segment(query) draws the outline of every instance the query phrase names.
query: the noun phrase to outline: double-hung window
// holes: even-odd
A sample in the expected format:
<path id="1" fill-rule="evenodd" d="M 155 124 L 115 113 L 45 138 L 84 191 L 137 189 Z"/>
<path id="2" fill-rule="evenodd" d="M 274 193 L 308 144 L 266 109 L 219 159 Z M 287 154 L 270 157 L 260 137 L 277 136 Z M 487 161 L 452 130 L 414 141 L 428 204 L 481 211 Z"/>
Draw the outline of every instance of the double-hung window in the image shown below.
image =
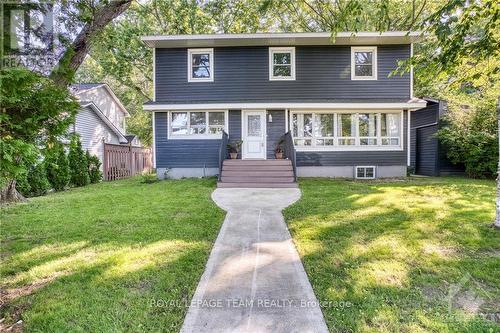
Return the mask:
<path id="1" fill-rule="evenodd" d="M 213 49 L 188 49 L 188 82 L 214 82 L 214 54 Z"/>
<path id="2" fill-rule="evenodd" d="M 402 140 L 401 136 L 403 132 L 402 112 L 384 112 L 362 111 L 358 112 L 340 111 L 334 112 L 330 111 L 292 111 L 290 121 L 294 143 L 298 147 L 311 150 L 317 149 L 322 150 L 402 150 Z"/>
<path id="3" fill-rule="evenodd" d="M 170 113 L 170 134 L 171 138 L 181 138 L 185 137 L 192 138 L 219 138 L 223 130 L 225 130 L 227 122 L 227 113 L 223 111 L 176 111 Z"/>
<path id="4" fill-rule="evenodd" d="M 377 47 L 351 47 L 351 80 L 377 80 Z"/>
<path id="5" fill-rule="evenodd" d="M 270 47 L 269 50 L 269 80 L 295 80 L 295 47 Z"/>

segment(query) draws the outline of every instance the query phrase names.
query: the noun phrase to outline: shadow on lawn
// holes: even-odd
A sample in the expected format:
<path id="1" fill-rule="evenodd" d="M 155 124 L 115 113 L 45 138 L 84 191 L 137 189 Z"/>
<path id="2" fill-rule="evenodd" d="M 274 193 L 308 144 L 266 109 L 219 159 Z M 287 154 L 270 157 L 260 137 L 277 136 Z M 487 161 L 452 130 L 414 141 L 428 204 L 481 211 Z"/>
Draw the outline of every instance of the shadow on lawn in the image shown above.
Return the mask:
<path id="1" fill-rule="evenodd" d="M 69 329 L 88 331 L 159 331 L 166 327 L 178 330 L 186 311 L 184 307 L 153 308 L 147 303 L 151 298 L 179 301 L 191 298 L 202 272 L 210 250 L 224 217 L 224 212 L 215 206 L 210 197 L 215 184 L 215 179 L 170 181 L 142 185 L 136 178 L 112 183 L 105 183 L 33 199 L 30 203 L 8 207 L 3 211 L 1 252 L 3 264 L 0 270 L 3 305 L 0 309 L 0 318 L 5 317 L 10 325 L 21 317 L 29 331 L 65 331 Z"/>
<path id="2" fill-rule="evenodd" d="M 498 257 L 483 256 L 479 261 L 476 252 L 498 247 L 499 234 L 484 226 L 492 220 L 493 204 L 493 186 L 456 184 L 431 180 L 416 182 L 369 183 L 346 181 L 309 180 L 301 182 L 303 197 L 299 202 L 285 210 L 285 216 L 316 294 L 320 301 L 351 302 L 352 308 L 322 308 L 331 331 L 402 331 L 430 330 L 443 331 L 456 330 L 481 331 L 498 328 L 493 321 L 483 319 L 478 313 L 485 311 L 500 311 L 498 304 Z M 447 298 L 450 286 L 461 279 L 468 272 L 487 291 L 486 296 L 476 289 L 476 299 L 483 303 L 473 311 L 455 306 L 449 313 Z"/>

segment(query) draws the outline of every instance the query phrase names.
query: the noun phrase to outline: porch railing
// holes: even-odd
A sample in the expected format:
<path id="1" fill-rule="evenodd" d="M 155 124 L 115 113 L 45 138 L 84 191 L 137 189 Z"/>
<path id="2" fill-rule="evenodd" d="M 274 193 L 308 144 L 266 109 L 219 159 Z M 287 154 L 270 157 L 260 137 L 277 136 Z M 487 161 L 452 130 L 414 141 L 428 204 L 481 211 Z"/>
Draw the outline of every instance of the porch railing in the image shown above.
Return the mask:
<path id="1" fill-rule="evenodd" d="M 219 170 L 218 179 L 220 182 L 221 178 L 221 177 L 223 162 L 227 157 L 227 147 L 229 139 L 228 135 L 224 130 L 222 133 L 222 137 L 221 144 L 219 150 Z"/>
<path id="2" fill-rule="evenodd" d="M 292 136 L 291 131 L 288 131 L 284 136 L 284 149 L 285 157 L 291 161 L 293 170 L 294 178 L 295 181 L 297 181 L 296 159 L 296 151 L 294 145 Z"/>

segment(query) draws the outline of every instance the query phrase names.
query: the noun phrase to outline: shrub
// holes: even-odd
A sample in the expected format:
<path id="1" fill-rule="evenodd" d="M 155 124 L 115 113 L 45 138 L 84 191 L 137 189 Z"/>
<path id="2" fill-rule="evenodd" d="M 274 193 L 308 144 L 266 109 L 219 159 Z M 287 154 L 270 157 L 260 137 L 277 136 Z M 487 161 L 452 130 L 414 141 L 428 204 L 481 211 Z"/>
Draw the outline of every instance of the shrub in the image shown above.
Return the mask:
<path id="1" fill-rule="evenodd" d="M 147 184 L 154 183 L 158 181 L 157 175 L 154 173 L 143 173 L 141 176 L 141 183 L 145 183 Z"/>
<path id="2" fill-rule="evenodd" d="M 73 135 L 71 141 L 68 157 L 70 170 L 70 181 L 71 185 L 76 186 L 85 186 L 90 183 L 90 179 L 88 171 L 87 159 L 85 154 L 81 146 L 81 143 L 78 135 Z"/>
<path id="3" fill-rule="evenodd" d="M 32 166 L 28 170 L 27 176 L 27 180 L 30 187 L 29 196 L 38 196 L 46 194 L 50 188 L 50 184 L 47 179 L 45 167 L 42 162 Z"/>
<path id="4" fill-rule="evenodd" d="M 69 182 L 70 178 L 70 174 L 69 163 L 68 158 L 65 152 L 62 144 L 58 143 L 50 148 L 46 148 L 45 159 L 45 166 L 48 180 L 54 190 L 61 191 L 65 189 Z"/>
<path id="5" fill-rule="evenodd" d="M 491 178 L 495 177 L 497 170 L 498 158 L 498 140 L 495 103 L 486 101 L 485 102 L 466 108 L 462 106 L 456 106 L 445 119 L 445 126 L 439 131 L 438 135 L 447 150 L 447 155 L 453 163 L 463 163 L 468 176 L 475 178 Z"/>
<path id="6" fill-rule="evenodd" d="M 88 151 L 86 152 L 87 164 L 88 172 L 91 184 L 92 183 L 98 183 L 102 178 L 102 173 L 100 170 L 101 163 L 98 157 L 94 155 L 91 155 Z"/>

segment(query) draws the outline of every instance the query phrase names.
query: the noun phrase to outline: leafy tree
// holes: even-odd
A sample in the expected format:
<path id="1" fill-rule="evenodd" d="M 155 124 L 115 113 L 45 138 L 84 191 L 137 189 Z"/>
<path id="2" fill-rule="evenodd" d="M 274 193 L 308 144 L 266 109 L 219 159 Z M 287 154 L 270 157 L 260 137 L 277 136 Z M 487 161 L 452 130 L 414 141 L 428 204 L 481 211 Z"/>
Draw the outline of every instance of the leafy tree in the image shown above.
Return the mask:
<path id="1" fill-rule="evenodd" d="M 37 148 L 49 140 L 56 140 L 60 136 L 65 133 L 68 127 L 73 121 L 79 106 L 67 89 L 55 85 L 53 81 L 41 75 L 23 68 L 5 68 L 0 71 L 0 103 L 1 107 L 0 120 L 0 165 L 0 184 L 2 189 L 0 193 L 0 201 L 15 201 L 24 199 L 16 189 L 16 180 L 24 171 L 23 164 L 34 164 L 39 153 Z"/>
<path id="2" fill-rule="evenodd" d="M 148 145 L 152 144 L 151 114 L 143 112 L 142 105 L 153 97 L 152 76 L 152 50 L 141 41 L 142 36 L 154 34 L 188 34 L 211 33 L 244 33 L 270 30 L 275 23 L 274 17 L 262 10 L 262 1 L 241 0 L 182 1 L 174 0 L 156 1 L 134 2 L 122 16 L 107 26 L 99 38 L 99 43 L 94 44 L 88 56 L 78 71 L 76 78 L 79 82 L 105 82 L 109 84 L 131 114 L 131 118 L 127 119 L 127 127 L 130 132 L 136 134 L 144 144 Z"/>
<path id="3" fill-rule="evenodd" d="M 68 185 L 70 180 L 70 171 L 68 158 L 65 152 L 64 147 L 61 143 L 56 143 L 46 148 L 45 153 L 45 164 L 47 175 L 48 180 L 52 187 L 56 191 L 61 191 L 65 189 Z"/>
<path id="4" fill-rule="evenodd" d="M 40 196 L 46 194 L 50 188 L 50 184 L 47 179 L 46 172 L 43 162 L 38 162 L 37 164 L 33 165 L 28 169 L 27 180 L 30 186 L 29 196 Z"/>
<path id="5" fill-rule="evenodd" d="M 29 196 L 31 189 L 31 187 L 28 181 L 28 167 L 25 166 L 25 168 L 23 172 L 19 172 L 17 176 L 16 183 L 16 189 L 24 196 Z"/>
<path id="6" fill-rule="evenodd" d="M 101 163 L 98 157 L 94 155 L 91 155 L 87 150 L 86 154 L 87 164 L 88 174 L 89 172 L 90 183 L 97 183 L 101 181 L 102 177 L 102 173 L 100 170 Z"/>
<path id="7" fill-rule="evenodd" d="M 77 187 L 81 186 L 85 186 L 90 183 L 90 179 L 88 171 L 88 166 L 87 159 L 85 153 L 82 148 L 79 136 L 75 134 L 76 135 L 72 135 L 70 147 L 69 151 L 68 156 L 70 171 L 70 184 Z"/>
<path id="8" fill-rule="evenodd" d="M 470 107 L 465 107 L 465 104 L 454 106 L 446 117 L 447 123 L 439 132 L 440 141 L 445 145 L 448 155 L 452 162 L 464 164 L 468 175 L 475 178 L 492 177 L 496 174 L 498 159 L 498 145 L 496 115 L 495 104 L 483 99 L 481 105 L 474 105 L 475 103 Z M 455 99 L 451 104 L 458 104 Z"/>

